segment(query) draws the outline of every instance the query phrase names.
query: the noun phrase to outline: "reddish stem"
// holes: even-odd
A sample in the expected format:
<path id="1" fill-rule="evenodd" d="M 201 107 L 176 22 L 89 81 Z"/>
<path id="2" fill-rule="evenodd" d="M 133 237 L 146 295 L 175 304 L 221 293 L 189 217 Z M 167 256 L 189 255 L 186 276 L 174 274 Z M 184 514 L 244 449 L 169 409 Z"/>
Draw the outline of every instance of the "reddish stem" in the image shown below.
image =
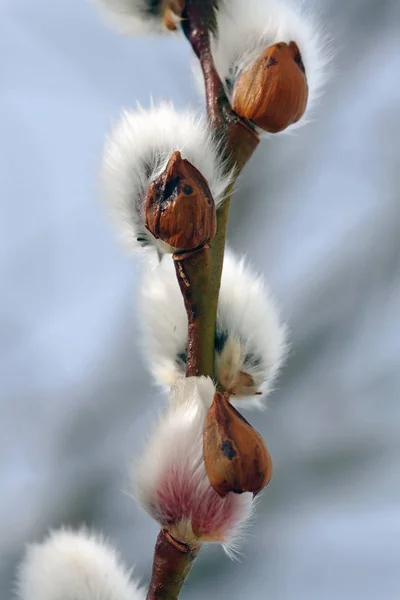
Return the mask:
<path id="1" fill-rule="evenodd" d="M 179 596 L 181 590 L 196 558 L 197 558 L 200 548 L 199 546 L 189 546 L 176 541 L 166 530 L 161 530 L 158 536 L 155 548 L 151 581 L 147 596 L 147 600 L 176 600 Z"/>
<path id="2" fill-rule="evenodd" d="M 178 281 L 183 297 L 188 318 L 188 340 L 186 370 L 186 376 L 197 376 L 202 375 L 213 376 L 214 370 L 214 351 L 210 352 L 210 348 L 214 349 L 215 329 L 215 321 L 217 296 L 209 294 L 213 284 L 213 275 L 210 246 L 206 246 L 191 252 L 174 254 L 175 267 Z"/>

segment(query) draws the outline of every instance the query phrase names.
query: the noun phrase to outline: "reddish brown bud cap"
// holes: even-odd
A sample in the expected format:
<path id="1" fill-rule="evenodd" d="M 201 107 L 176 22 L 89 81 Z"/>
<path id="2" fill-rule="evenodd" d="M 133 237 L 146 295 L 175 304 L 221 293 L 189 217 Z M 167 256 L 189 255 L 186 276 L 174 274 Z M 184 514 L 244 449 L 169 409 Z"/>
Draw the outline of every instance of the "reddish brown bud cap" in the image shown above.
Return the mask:
<path id="1" fill-rule="evenodd" d="M 237 114 L 253 122 L 263 130 L 273 133 L 280 132 L 299 120 L 303 115 L 307 106 L 308 94 L 308 86 L 304 67 L 299 49 L 296 43 L 292 41 L 289 45 L 283 42 L 272 45 L 264 51 L 240 77 L 236 85 L 233 100 L 233 108 Z"/>
<path id="2" fill-rule="evenodd" d="M 210 483 L 220 496 L 223 497 L 230 492 L 242 493 L 247 492 L 259 493 L 268 483 L 272 476 L 272 463 L 271 458 L 262 438 L 230 403 L 227 394 L 216 392 L 213 403 L 207 413 L 205 422 L 203 442 L 203 451 L 206 470 Z"/>
<path id="3" fill-rule="evenodd" d="M 216 210 L 212 195 L 206 180 L 198 170 L 187 160 L 182 158 L 180 152 L 176 151 L 172 155 L 163 173 L 150 185 L 145 206 L 146 228 L 152 233 L 155 238 L 160 239 L 175 249 L 184 250 L 192 250 L 208 243 L 213 239 L 216 231 Z"/>

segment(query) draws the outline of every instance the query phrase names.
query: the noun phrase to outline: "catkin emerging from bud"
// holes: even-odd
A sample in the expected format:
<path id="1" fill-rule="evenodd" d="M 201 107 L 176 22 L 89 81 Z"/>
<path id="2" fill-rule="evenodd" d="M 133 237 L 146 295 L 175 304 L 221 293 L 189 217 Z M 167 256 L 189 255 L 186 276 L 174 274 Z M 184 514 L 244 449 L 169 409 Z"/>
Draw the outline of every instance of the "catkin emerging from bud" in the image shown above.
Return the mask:
<path id="1" fill-rule="evenodd" d="M 134 478 L 136 486 L 136 497 L 145 510 L 178 541 L 190 545 L 212 542 L 222 543 L 229 550 L 252 512 L 253 503 L 252 494 L 244 493 L 239 495 L 232 492 L 225 493 L 223 498 L 212 486 L 207 474 L 203 456 L 203 435 L 206 413 L 213 401 L 215 390 L 211 379 L 202 377 L 183 377 L 176 381 L 171 390 L 168 407 L 151 436 L 142 457 L 134 471 Z"/>
<path id="2" fill-rule="evenodd" d="M 102 180 L 105 200 L 125 242 L 129 249 L 140 247 L 153 247 L 162 252 L 174 252 L 178 243 L 182 249 L 188 244 L 181 236 L 193 237 L 192 243 L 204 244 L 213 237 L 215 228 L 215 211 L 225 199 L 226 190 L 232 179 L 231 173 L 227 173 L 220 157 L 220 152 L 206 121 L 190 112 L 177 112 L 171 105 L 162 104 L 147 110 L 140 109 L 125 113 L 110 135 L 105 146 L 102 170 Z M 195 212 L 199 218 L 196 227 L 192 226 L 192 232 L 184 230 L 187 225 L 190 230 L 192 217 Z M 167 217 L 163 222 L 166 230 L 160 235 L 160 216 Z"/>
<path id="3" fill-rule="evenodd" d="M 217 25 L 211 40 L 212 54 L 216 68 L 234 110 L 257 125 L 259 135 L 265 132 L 276 133 L 306 122 L 320 95 L 326 79 L 327 67 L 332 55 L 329 39 L 301 0 L 219 0 L 216 12 Z"/>
<path id="4" fill-rule="evenodd" d="M 286 327 L 281 323 L 279 313 L 262 280 L 244 261 L 236 258 L 228 248 L 225 253 L 219 297 L 215 341 L 215 370 L 219 384 L 226 391 L 232 394 L 232 400 L 238 408 L 263 407 L 262 399 L 270 390 L 286 354 Z M 171 257 L 165 256 L 154 269 L 147 268 L 141 288 L 141 309 L 143 317 L 144 337 L 150 368 L 157 382 L 164 386 L 168 386 L 185 373 L 186 367 L 188 335 L 188 319 Z"/>

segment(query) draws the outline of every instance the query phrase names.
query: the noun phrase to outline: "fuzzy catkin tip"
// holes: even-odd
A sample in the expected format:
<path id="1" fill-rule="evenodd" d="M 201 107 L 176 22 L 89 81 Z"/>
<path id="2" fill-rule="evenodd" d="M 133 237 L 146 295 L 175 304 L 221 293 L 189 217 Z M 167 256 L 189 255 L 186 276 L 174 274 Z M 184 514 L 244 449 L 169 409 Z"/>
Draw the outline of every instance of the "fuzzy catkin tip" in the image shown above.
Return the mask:
<path id="1" fill-rule="evenodd" d="M 246 2 L 242 0 L 222 0 L 218 5 L 216 33 L 212 36 L 212 52 L 216 68 L 231 103 L 236 103 L 242 107 L 245 100 L 259 97 L 258 106 L 247 108 L 242 116 L 248 117 L 252 111 L 260 112 L 264 97 L 256 87 L 251 91 L 242 88 L 249 84 L 254 85 L 251 69 L 269 47 L 282 42 L 286 45 L 294 44 L 298 48 L 305 71 L 307 87 L 307 101 L 304 107 L 305 89 L 300 89 L 298 81 L 284 82 L 280 89 L 284 102 L 287 102 L 287 93 L 294 94 L 292 106 L 285 120 L 279 113 L 279 119 L 273 121 L 271 131 L 277 132 L 288 127 L 291 131 L 309 120 L 326 83 L 328 76 L 328 68 L 333 56 L 331 37 L 305 3 L 300 0 L 250 0 Z M 242 76 L 247 71 L 246 79 L 242 79 L 240 97 L 235 99 L 235 92 Z M 279 98 L 275 98 L 275 104 L 268 107 L 267 113 L 279 109 Z M 197 64 L 195 70 L 197 79 L 203 81 Z M 261 134 L 266 131 L 261 125 L 257 130 Z M 260 122 L 264 124 L 263 116 L 257 115 Z"/>
<path id="2" fill-rule="evenodd" d="M 145 247 L 156 248 L 161 252 L 173 252 L 174 248 L 167 243 L 155 238 L 146 227 L 145 208 L 146 199 L 150 186 L 165 170 L 174 153 L 179 152 L 182 159 L 189 161 L 206 181 L 217 208 L 224 201 L 227 188 L 231 181 L 232 175 L 226 171 L 225 166 L 221 161 L 218 143 L 214 140 L 209 126 L 206 120 L 189 111 L 177 112 L 171 104 L 163 103 L 147 110 L 139 108 L 135 111 L 125 112 L 108 137 L 104 150 L 101 176 L 104 200 L 126 246 L 130 249 Z"/>
<path id="3" fill-rule="evenodd" d="M 218 380 L 222 387 L 233 394 L 233 403 L 239 408 L 262 408 L 264 397 L 269 393 L 287 352 L 286 328 L 282 323 L 278 311 L 261 278 L 255 274 L 243 260 L 237 258 L 227 249 L 224 259 L 217 317 L 217 326 L 215 340 L 215 364 Z M 167 256 L 153 269 L 146 272 L 141 288 L 141 309 L 143 317 L 144 344 L 152 373 L 157 383 L 167 387 L 185 373 L 187 348 L 187 316 L 171 258 Z"/>
<path id="4" fill-rule="evenodd" d="M 203 456 L 203 431 L 206 413 L 214 398 L 215 388 L 210 378 L 182 377 L 176 381 L 171 391 L 169 405 L 152 434 L 141 458 L 134 471 L 135 496 L 144 509 L 177 540 L 190 545 L 208 542 L 219 542 L 228 548 L 235 544 L 247 520 L 252 514 L 252 494 L 246 493 L 240 495 L 230 492 L 223 499 L 211 486 L 205 468 Z"/>
<path id="5" fill-rule="evenodd" d="M 117 552 L 103 537 L 83 529 L 76 532 L 66 529 L 51 532 L 42 544 L 32 544 L 27 547 L 26 553 L 18 572 L 17 593 L 20 600 L 145 600 L 145 593 L 131 577 L 131 573 L 121 563 Z"/>

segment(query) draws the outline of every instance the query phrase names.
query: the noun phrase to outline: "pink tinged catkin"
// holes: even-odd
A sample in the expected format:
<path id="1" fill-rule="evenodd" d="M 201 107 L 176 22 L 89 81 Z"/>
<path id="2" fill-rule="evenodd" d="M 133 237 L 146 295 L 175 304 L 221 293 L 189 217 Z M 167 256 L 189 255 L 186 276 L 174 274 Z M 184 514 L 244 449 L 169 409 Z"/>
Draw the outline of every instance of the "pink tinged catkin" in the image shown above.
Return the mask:
<path id="1" fill-rule="evenodd" d="M 167 411 L 161 418 L 150 439 L 144 454 L 135 471 L 136 497 L 145 510 L 178 541 L 188 544 L 196 544 L 206 542 L 221 542 L 229 554 L 235 549 L 244 525 L 252 513 L 253 503 L 252 494 L 228 494 L 222 499 L 211 486 L 206 473 L 203 457 L 203 429 L 206 412 L 212 402 L 215 390 L 211 378 L 179 378 L 173 386 Z"/>

